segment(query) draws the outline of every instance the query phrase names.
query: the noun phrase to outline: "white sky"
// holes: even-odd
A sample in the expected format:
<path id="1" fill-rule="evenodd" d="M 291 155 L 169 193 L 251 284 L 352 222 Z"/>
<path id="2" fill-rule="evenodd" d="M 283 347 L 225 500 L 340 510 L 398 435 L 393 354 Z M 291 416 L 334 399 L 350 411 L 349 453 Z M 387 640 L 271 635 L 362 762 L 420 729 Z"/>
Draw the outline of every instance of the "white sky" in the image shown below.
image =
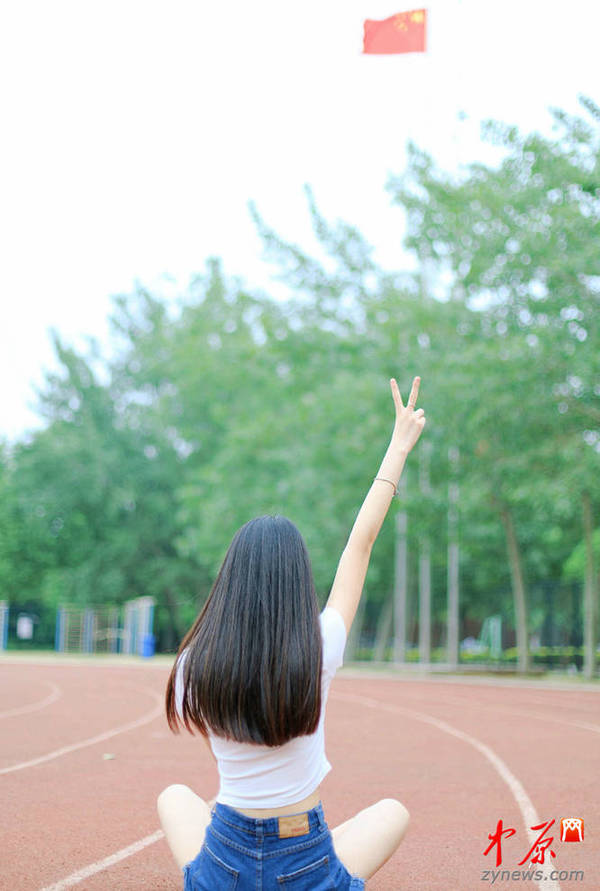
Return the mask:
<path id="1" fill-rule="evenodd" d="M 583 114 L 576 97 L 580 92 L 600 102 L 598 56 L 600 4 L 586 0 L 432 0 L 426 5 L 429 16 L 428 53 L 397 56 L 363 56 L 361 23 L 420 6 L 399 0 L 305 0 L 293 4 L 278 0 L 200 2 L 21 0 L 4 5 L 0 20 L 0 71 L 3 135 L 0 150 L 1 307 L 0 362 L 2 405 L 0 436 L 15 438 L 36 424 L 31 385 L 54 365 L 47 329 L 54 326 L 70 342 L 83 347 L 85 334 L 106 342 L 110 295 L 131 291 L 136 280 L 151 286 L 170 276 L 165 292 L 174 295 L 212 254 L 221 256 L 227 273 L 241 276 L 249 286 L 269 287 L 271 269 L 261 259 L 261 245 L 246 207 L 251 198 L 276 232 L 309 248 L 313 245 L 303 183 L 310 183 L 324 216 L 354 222 L 376 248 L 376 257 L 388 268 L 406 268 L 412 261 L 402 252 L 403 217 L 384 189 L 388 174 L 404 170 L 406 140 L 411 137 L 447 169 L 477 159 L 492 163 L 497 155 L 479 139 L 479 121 L 490 117 L 550 134 L 549 105 Z M 458 111 L 467 112 L 467 122 L 458 123 Z"/>

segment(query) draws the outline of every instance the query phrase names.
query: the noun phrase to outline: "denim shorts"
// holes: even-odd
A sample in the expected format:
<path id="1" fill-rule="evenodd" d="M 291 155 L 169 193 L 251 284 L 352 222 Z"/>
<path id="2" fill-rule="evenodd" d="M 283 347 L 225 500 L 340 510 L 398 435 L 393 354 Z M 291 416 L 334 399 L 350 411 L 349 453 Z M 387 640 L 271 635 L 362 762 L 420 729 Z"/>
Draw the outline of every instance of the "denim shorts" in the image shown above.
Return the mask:
<path id="1" fill-rule="evenodd" d="M 204 843 L 196 858 L 183 868 L 184 891 L 277 891 L 357 891 L 366 887 L 363 878 L 352 876 L 335 853 L 332 837 L 324 817 L 322 803 L 302 814 L 283 818 L 251 818 L 226 805 L 216 803 L 212 810 L 212 819 L 206 830 Z"/>

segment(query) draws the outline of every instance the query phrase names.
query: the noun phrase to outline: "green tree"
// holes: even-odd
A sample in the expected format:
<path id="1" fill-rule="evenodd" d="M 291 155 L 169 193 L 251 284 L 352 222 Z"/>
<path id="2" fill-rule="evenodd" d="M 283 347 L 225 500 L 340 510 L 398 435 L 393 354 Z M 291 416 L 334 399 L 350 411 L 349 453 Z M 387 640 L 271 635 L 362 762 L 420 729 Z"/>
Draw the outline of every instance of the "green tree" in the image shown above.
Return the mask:
<path id="1" fill-rule="evenodd" d="M 174 493 L 180 472 L 178 457 L 165 435 L 127 424 L 124 409 L 115 403 L 110 387 L 99 383 L 90 362 L 63 344 L 56 335 L 53 340 L 62 370 L 49 376 L 39 404 L 49 426 L 14 448 L 11 485 L 16 495 L 16 509 L 21 531 L 11 556 L 11 600 L 18 604 L 21 590 L 36 591 L 43 602 L 53 606 L 65 603 L 92 605 L 119 603 L 142 594 L 155 595 L 158 603 L 157 621 L 165 646 L 173 646 L 185 629 L 175 604 L 177 587 L 192 588 L 198 574 L 197 566 L 178 555 L 173 542 L 179 533 L 175 513 Z M 26 586 L 16 567 L 26 554 L 29 577 Z"/>
<path id="2" fill-rule="evenodd" d="M 547 539 L 546 564 L 554 573 L 573 543 L 573 534 L 560 534 L 566 523 L 574 524 L 586 497 L 591 506 L 599 503 L 596 444 L 600 438 L 599 386 L 600 374 L 598 308 L 600 265 L 594 246 L 600 233 L 600 111 L 589 99 L 582 99 L 593 123 L 553 111 L 560 137 L 554 141 L 535 134 L 522 135 L 515 129 L 490 121 L 484 133 L 505 149 L 506 157 L 496 170 L 474 163 L 460 182 L 436 169 L 430 157 L 411 144 L 408 174 L 388 183 L 394 198 L 408 210 L 408 243 L 422 262 L 452 272 L 452 299 L 470 306 L 486 304 L 480 315 L 476 410 L 468 415 L 465 430 L 470 441 L 479 442 L 477 457 L 487 488 L 505 532 L 514 594 L 521 669 L 527 666 L 527 607 L 522 556 L 523 544 L 529 540 L 529 554 L 541 561 L 540 545 Z M 589 607 L 597 596 L 588 590 Z M 587 628 L 594 627 L 588 607 Z M 589 636 L 588 651 L 594 648 Z"/>

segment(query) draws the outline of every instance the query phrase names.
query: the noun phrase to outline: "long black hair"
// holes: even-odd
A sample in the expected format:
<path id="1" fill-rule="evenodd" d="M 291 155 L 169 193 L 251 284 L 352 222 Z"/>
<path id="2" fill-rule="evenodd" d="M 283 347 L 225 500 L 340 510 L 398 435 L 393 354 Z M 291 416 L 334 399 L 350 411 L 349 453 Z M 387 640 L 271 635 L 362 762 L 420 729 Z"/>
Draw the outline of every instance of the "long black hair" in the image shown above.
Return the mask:
<path id="1" fill-rule="evenodd" d="M 277 514 L 250 519 L 234 536 L 207 600 L 194 624 L 181 643 L 167 686 L 166 711 L 169 728 L 179 733 L 180 720 L 191 734 L 194 726 L 205 736 L 209 729 L 217 735 L 242 742 L 276 746 L 316 730 L 321 712 L 321 682 L 322 648 L 318 604 L 308 552 L 299 530 L 289 519 Z M 184 649 L 182 720 L 177 713 L 175 695 L 175 676 Z"/>

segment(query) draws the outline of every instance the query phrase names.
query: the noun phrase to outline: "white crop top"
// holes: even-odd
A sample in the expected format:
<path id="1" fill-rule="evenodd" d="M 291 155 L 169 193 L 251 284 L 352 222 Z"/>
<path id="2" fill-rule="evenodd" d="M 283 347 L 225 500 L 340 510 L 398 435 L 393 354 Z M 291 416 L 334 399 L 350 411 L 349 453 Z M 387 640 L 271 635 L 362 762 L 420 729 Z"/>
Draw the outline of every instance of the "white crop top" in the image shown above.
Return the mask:
<path id="1" fill-rule="evenodd" d="M 209 729 L 208 738 L 217 763 L 221 785 L 215 801 L 236 808 L 275 808 L 295 803 L 309 796 L 332 768 L 325 755 L 324 728 L 326 704 L 330 684 L 338 668 L 342 665 L 346 638 L 346 630 L 341 614 L 334 608 L 326 607 L 320 616 L 323 647 L 322 670 L 322 702 L 320 720 L 316 731 L 310 735 L 299 736 L 278 747 L 241 743 L 216 736 Z M 183 695 L 183 656 L 179 661 L 175 686 L 176 711 L 181 715 Z"/>

